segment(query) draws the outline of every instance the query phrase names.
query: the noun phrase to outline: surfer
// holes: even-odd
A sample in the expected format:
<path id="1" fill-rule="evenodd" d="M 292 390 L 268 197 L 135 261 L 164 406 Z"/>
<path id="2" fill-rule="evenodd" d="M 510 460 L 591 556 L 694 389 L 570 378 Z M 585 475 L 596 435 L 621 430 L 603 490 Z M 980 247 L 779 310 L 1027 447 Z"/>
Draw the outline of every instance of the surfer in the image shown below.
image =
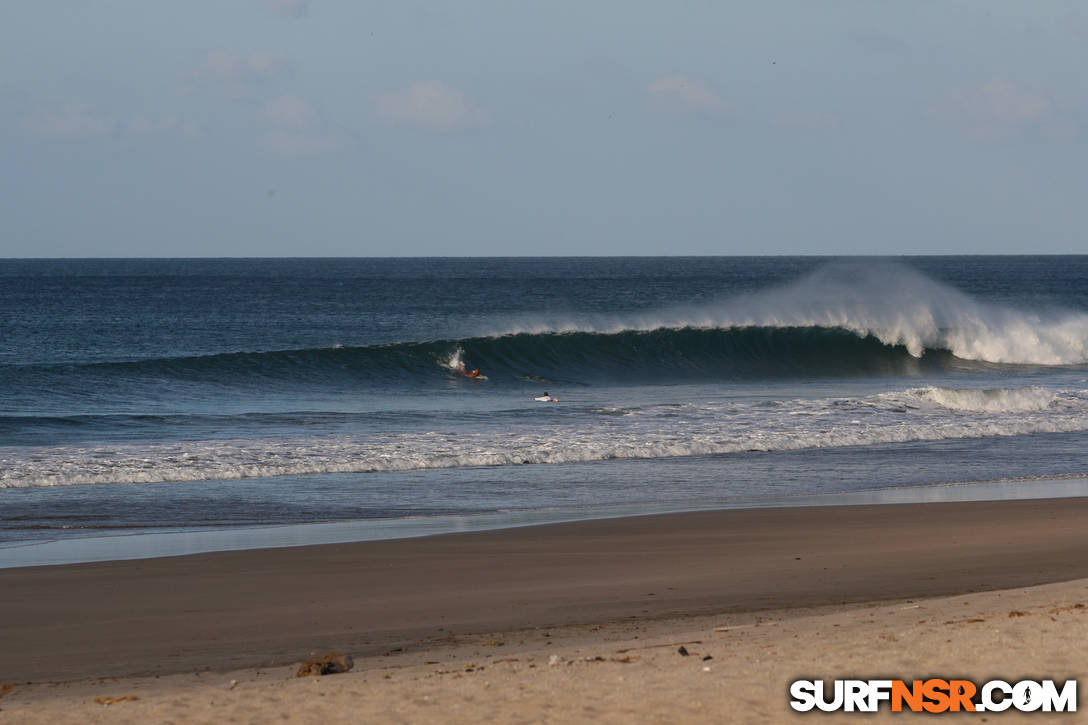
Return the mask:
<path id="1" fill-rule="evenodd" d="M 539 402 L 558 402 L 558 398 L 551 397 L 548 392 L 544 392 L 543 395 L 534 397 L 533 400 Z"/>
<path id="2" fill-rule="evenodd" d="M 468 371 L 464 362 L 460 360 L 460 370 L 463 375 L 470 378 L 477 378 L 480 376 L 480 372 L 478 368 L 473 369 L 472 371 Z"/>

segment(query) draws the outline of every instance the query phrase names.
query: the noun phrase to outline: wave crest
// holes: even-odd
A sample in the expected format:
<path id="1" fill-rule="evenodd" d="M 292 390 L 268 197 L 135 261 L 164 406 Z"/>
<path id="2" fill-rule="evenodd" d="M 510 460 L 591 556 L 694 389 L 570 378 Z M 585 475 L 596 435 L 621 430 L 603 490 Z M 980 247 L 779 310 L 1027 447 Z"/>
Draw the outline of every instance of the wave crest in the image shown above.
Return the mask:
<path id="1" fill-rule="evenodd" d="M 1088 313 L 1071 311 L 1026 311 L 983 302 L 900 264 L 854 262 L 828 265 L 791 284 L 697 307 L 629 316 L 527 321 L 473 337 L 355 347 L 236 353 L 71 366 L 33 366 L 12 370 L 18 389 L 83 390 L 90 384 L 180 380 L 207 385 L 264 386 L 283 383 L 339 389 L 398 382 L 412 388 L 446 385 L 462 362 L 485 373 L 494 385 L 520 380 L 563 383 L 666 382 L 696 379 L 726 380 L 911 374 L 1005 364 L 1044 366 L 1088 364 Z"/>
<path id="2" fill-rule="evenodd" d="M 931 351 L 946 351 L 963 360 L 1002 364 L 1068 365 L 1088 363 L 1088 313 L 1064 310 L 1028 311 L 980 301 L 948 285 L 932 279 L 906 265 L 889 262 L 842 262 L 825 266 L 790 284 L 697 307 L 612 319 L 586 319 L 529 323 L 505 329 L 499 334 L 577 332 L 615 333 L 666 329 L 811 328 L 847 330 L 863 338 L 871 336 L 888 346 L 900 346 L 917 359 Z"/>

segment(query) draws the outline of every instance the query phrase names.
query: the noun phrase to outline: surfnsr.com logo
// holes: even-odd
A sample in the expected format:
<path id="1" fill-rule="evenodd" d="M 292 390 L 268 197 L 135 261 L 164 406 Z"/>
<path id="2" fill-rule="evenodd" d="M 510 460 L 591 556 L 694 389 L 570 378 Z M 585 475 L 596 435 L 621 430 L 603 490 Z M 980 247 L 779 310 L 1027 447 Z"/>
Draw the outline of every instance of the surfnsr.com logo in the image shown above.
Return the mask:
<path id="1" fill-rule="evenodd" d="M 831 684 L 821 680 L 797 680 L 790 685 L 791 707 L 800 712 L 812 711 L 877 712 L 886 702 L 892 712 L 904 711 L 934 713 L 957 712 L 1001 712 L 1009 710 L 1024 712 L 1075 712 L 1077 708 L 1077 680 L 1067 680 L 1060 687 L 1052 680 L 1027 680 L 1011 683 L 1001 680 L 992 680 L 979 685 L 968 680 L 931 678 L 926 680 L 834 680 Z"/>

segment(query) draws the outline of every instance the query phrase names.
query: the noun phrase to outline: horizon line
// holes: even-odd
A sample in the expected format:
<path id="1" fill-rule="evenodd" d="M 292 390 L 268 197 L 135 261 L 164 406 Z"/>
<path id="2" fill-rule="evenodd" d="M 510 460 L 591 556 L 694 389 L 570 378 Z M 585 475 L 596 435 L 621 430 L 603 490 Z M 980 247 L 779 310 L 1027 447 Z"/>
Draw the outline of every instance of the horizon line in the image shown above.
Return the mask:
<path id="1" fill-rule="evenodd" d="M 525 255 L 268 255 L 264 256 L 246 255 L 186 256 L 50 256 L 0 257 L 0 261 L 159 261 L 196 260 L 325 260 L 370 259 L 405 260 L 420 259 L 652 259 L 767 258 L 823 258 L 844 257 L 865 258 L 1018 257 L 1073 257 L 1088 256 L 1088 252 L 1047 252 L 1041 253 L 1019 252 L 963 252 L 957 253 L 778 253 L 752 254 L 627 254 Z"/>

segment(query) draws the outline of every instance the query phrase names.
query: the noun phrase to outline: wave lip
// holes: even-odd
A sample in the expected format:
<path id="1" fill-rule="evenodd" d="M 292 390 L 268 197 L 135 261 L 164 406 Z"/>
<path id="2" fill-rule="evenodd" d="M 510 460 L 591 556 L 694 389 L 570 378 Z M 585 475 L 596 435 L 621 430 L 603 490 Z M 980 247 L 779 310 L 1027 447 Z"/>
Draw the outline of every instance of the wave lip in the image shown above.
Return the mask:
<path id="1" fill-rule="evenodd" d="M 873 337 L 885 345 L 903 348 L 916 359 L 940 350 L 963 360 L 999 364 L 1044 365 L 1077 365 L 1088 363 L 1088 312 L 1065 310 L 1034 311 L 987 303 L 929 277 L 907 265 L 891 262 L 856 261 L 828 264 L 794 282 L 778 287 L 693 307 L 608 319 L 586 319 L 523 324 L 505 329 L 503 333 L 585 332 L 618 333 L 632 331 L 676 330 L 797 329 L 811 328 L 849 331 L 862 338 Z"/>
<path id="2" fill-rule="evenodd" d="M 262 389 L 282 385 L 340 390 L 372 386 L 443 387 L 460 378 L 459 364 L 479 369 L 493 385 L 521 381 L 605 384 L 612 382 L 667 382 L 689 380 L 730 380 L 920 374 L 988 365 L 959 359 L 946 349 L 933 348 L 916 357 L 905 345 L 887 343 L 872 334 L 864 334 L 841 327 L 752 325 L 729 327 L 669 327 L 611 332 L 581 331 L 527 333 L 416 343 L 171 358 L 15 372 L 24 389 L 47 389 L 56 396 L 70 388 L 73 399 L 83 397 L 87 390 L 125 386 L 181 394 L 176 386 L 198 385 L 215 390 L 233 387 Z"/>

